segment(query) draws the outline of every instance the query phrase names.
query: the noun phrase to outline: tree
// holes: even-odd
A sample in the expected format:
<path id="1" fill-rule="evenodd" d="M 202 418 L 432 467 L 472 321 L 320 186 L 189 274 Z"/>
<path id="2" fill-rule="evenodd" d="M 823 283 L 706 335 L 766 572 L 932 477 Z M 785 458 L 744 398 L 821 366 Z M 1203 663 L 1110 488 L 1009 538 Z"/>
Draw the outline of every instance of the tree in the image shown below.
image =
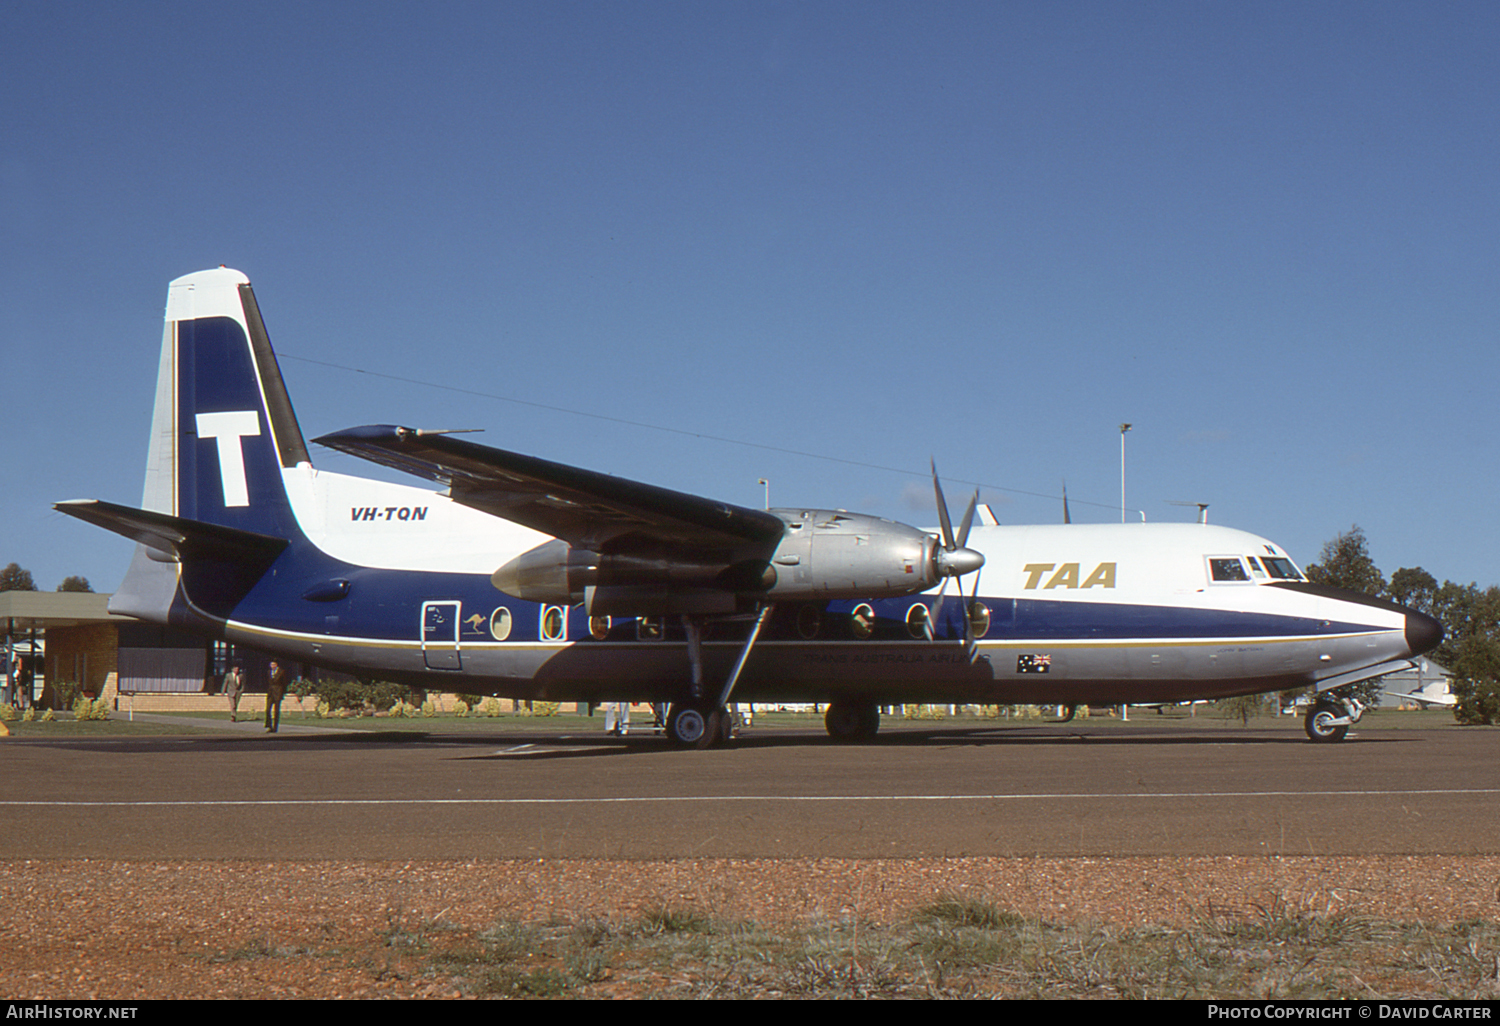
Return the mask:
<path id="1" fill-rule="evenodd" d="M 1453 689 L 1458 701 L 1454 717 L 1462 724 L 1494 724 L 1500 721 L 1500 587 L 1493 586 L 1481 594 L 1472 584 L 1465 634 L 1455 644 L 1456 655 L 1451 666 L 1455 674 Z"/>
<path id="2" fill-rule="evenodd" d="M 1268 701 L 1266 695 L 1254 694 L 1219 700 L 1216 704 L 1217 709 L 1228 719 L 1240 719 L 1243 726 L 1248 726 L 1251 719 L 1266 711 Z"/>
<path id="3" fill-rule="evenodd" d="M 76 575 L 65 578 L 56 588 L 56 592 L 79 592 L 92 593 L 93 589 L 86 577 Z"/>
<path id="4" fill-rule="evenodd" d="M 1308 581 L 1342 588 L 1374 596 L 1384 595 L 1387 589 L 1387 582 L 1369 554 L 1368 544 L 1363 531 L 1357 524 L 1348 531 L 1340 534 L 1323 546 L 1319 562 L 1305 568 Z"/>
<path id="5" fill-rule="evenodd" d="M 1388 595 L 1393 601 L 1425 613 L 1431 614 L 1433 602 L 1438 592 L 1439 587 L 1435 579 L 1428 572 L 1420 568 L 1400 568 L 1392 574 L 1387 589 Z"/>
<path id="6" fill-rule="evenodd" d="M 1492 724 L 1500 722 L 1500 586 L 1481 591 L 1475 584 L 1460 585 L 1448 580 L 1437 586 L 1431 575 L 1420 568 L 1401 568 L 1392 575 L 1389 590 L 1391 599 L 1439 619 L 1444 629 L 1444 640 L 1432 654 L 1433 659 L 1454 672 L 1453 691 L 1459 702 L 1454 712 L 1458 722 L 1466 724 Z"/>
<path id="7" fill-rule="evenodd" d="M 1369 554 L 1367 539 L 1359 525 L 1353 525 L 1350 530 L 1325 543 L 1320 554 L 1320 561 L 1305 568 L 1306 579 L 1314 583 L 1337 587 L 1374 596 L 1381 596 L 1387 592 L 1387 582 Z M 1382 678 L 1374 678 L 1352 686 L 1352 694 L 1365 705 L 1377 705 L 1382 695 Z"/>
<path id="8" fill-rule="evenodd" d="M 37 591 L 36 587 L 30 572 L 22 568 L 17 563 L 13 562 L 0 571 L 0 592 L 9 591 Z"/>

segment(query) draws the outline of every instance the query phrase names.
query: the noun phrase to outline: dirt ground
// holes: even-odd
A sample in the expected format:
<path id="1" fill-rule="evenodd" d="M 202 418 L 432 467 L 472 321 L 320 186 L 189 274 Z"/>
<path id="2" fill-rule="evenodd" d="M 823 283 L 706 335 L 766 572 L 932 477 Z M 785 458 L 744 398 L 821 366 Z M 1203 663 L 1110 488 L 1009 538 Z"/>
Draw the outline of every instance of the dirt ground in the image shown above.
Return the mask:
<path id="1" fill-rule="evenodd" d="M 1135 925 L 1188 923 L 1208 916 L 1258 916 L 1275 907 L 1310 915 L 1341 913 L 1431 924 L 1500 919 L 1500 856 L 1224 858 L 813 860 L 386 862 L 221 862 L 23 861 L 0 863 L 0 978 L 7 998 L 66 999 L 460 997 L 465 991 L 451 976 L 393 970 L 392 936 L 429 925 L 478 932 L 502 922 L 628 921 L 654 909 L 687 909 L 723 920 L 778 924 L 817 921 L 892 922 L 941 897 L 962 896 L 1042 919 Z"/>

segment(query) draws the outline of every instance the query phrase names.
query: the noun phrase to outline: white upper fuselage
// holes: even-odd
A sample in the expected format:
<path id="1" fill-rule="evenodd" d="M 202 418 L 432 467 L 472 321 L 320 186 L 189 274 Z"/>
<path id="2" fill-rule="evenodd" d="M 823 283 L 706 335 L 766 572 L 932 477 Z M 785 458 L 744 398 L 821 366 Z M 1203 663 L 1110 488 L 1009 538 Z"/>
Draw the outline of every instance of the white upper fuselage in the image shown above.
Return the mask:
<path id="1" fill-rule="evenodd" d="M 1332 600 L 1268 585 L 1301 578 L 1280 547 L 1262 537 L 1226 526 L 1193 524 L 974 526 L 967 543 L 986 557 L 977 595 L 981 601 L 1034 600 L 1159 608 L 1163 607 L 1342 620 L 1329 606 Z M 428 489 L 321 471 L 303 465 L 283 472 L 289 498 L 308 540 L 332 557 L 356 565 L 393 571 L 473 574 L 486 577 L 513 558 L 548 540 L 546 535 L 452 501 L 446 495 Z M 1359 615 L 1367 626 L 1400 631 L 1403 617 L 1396 612 L 1364 607 Z M 1077 643 L 1121 641 L 1114 638 L 1076 638 Z M 965 595 L 972 594 L 973 579 L 963 578 Z M 938 591 L 936 585 L 921 593 L 929 598 Z"/>
<path id="2" fill-rule="evenodd" d="M 985 555 L 980 588 L 982 597 L 1273 610 L 1284 607 L 1289 593 L 1279 589 L 1261 595 L 1259 589 L 1280 579 L 1267 570 L 1266 559 L 1287 560 L 1284 550 L 1264 538 L 1232 528 L 1201 524 L 974 526 L 967 544 Z M 330 556 L 357 565 L 390 570 L 490 575 L 498 567 L 549 539 L 545 534 L 462 505 L 434 490 L 322 471 L 303 465 L 283 472 L 289 499 L 307 538 Z M 1214 579 L 1212 560 L 1235 560 L 1244 579 Z"/>

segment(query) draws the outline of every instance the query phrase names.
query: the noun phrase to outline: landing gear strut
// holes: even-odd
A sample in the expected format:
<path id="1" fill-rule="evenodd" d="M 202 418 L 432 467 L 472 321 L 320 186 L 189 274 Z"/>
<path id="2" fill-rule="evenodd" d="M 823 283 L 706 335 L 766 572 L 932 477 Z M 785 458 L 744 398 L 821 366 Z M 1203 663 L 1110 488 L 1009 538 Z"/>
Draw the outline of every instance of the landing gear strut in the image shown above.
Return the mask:
<path id="1" fill-rule="evenodd" d="M 691 680 L 686 699 L 673 703 L 667 718 L 666 733 L 671 741 L 684 747 L 704 749 L 729 741 L 733 732 L 733 717 L 728 708 L 729 699 L 760 632 L 773 610 L 773 605 L 768 603 L 760 607 L 754 619 L 753 626 L 727 679 L 715 698 L 709 697 L 705 684 L 702 651 L 703 617 L 685 614 L 682 618 L 687 638 Z"/>

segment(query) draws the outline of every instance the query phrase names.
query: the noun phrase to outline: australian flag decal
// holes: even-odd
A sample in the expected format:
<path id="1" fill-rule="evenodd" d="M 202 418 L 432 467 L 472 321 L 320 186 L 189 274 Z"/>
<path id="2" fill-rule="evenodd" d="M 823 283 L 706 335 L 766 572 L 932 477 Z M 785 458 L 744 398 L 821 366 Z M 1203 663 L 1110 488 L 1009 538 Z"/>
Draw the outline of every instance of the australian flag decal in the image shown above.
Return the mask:
<path id="1" fill-rule="evenodd" d="M 1050 672 L 1051 656 L 1046 654 L 1022 654 L 1017 657 L 1017 673 L 1026 674 L 1044 674 Z"/>

